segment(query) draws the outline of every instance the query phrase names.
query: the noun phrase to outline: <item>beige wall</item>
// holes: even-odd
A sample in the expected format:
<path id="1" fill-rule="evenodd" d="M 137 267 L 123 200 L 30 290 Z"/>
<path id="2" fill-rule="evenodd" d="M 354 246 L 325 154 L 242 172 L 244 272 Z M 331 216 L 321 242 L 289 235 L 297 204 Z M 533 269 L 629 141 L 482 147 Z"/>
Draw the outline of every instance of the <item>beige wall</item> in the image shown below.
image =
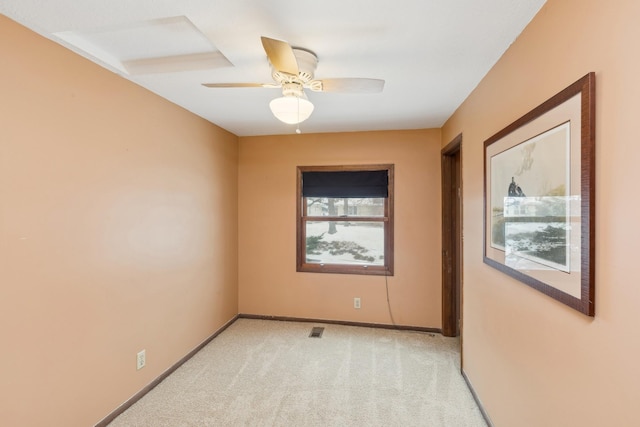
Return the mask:
<path id="1" fill-rule="evenodd" d="M 441 130 L 252 137 L 239 139 L 1 17 L 0 21 L 0 222 L 0 425 L 91 425 L 129 398 L 237 313 L 332 319 L 389 324 L 384 277 L 295 273 L 295 169 L 297 165 L 392 163 L 396 164 L 396 273 L 388 282 L 395 322 L 405 325 L 440 327 L 440 148 L 463 132 L 464 228 L 464 368 L 496 426 L 623 426 L 640 424 L 635 405 L 640 392 L 640 372 L 636 361 L 640 348 L 636 247 L 640 237 L 636 183 L 640 178 L 640 145 L 636 140 L 640 66 L 636 53 L 640 34 L 638 1 L 551 0 Z M 527 287 L 482 263 L 482 141 L 589 71 L 597 72 L 597 175 L 596 318 L 587 317 Z M 135 352 L 147 349 L 147 367 L 135 372 Z M 362 297 L 362 310 L 352 309 L 354 296 Z"/>
<path id="2" fill-rule="evenodd" d="M 237 313 L 237 138 L 232 135 L 0 16 L 0 239 L 0 424 L 4 426 L 92 426 L 190 351 Z M 147 351 L 147 367 L 136 372 L 134 355 L 143 348 Z"/>
<path id="3" fill-rule="evenodd" d="M 464 368 L 496 426 L 538 427 L 543 426 L 623 426 L 640 425 L 637 403 L 640 396 L 640 373 L 638 362 L 640 339 L 637 329 L 640 322 L 637 250 L 640 234 L 637 217 L 640 205 L 636 183 L 640 181 L 640 146 L 637 135 L 640 92 L 637 82 L 640 71 L 640 60 L 637 54 L 640 37 L 640 3 L 634 0 L 607 2 L 596 0 L 549 0 L 539 14 L 443 128 L 443 145 L 463 131 L 464 229 Z M 596 159 L 597 171 L 596 318 L 589 318 L 489 267 L 482 262 L 482 220 L 483 140 L 590 71 L 595 71 L 597 83 Z"/>
<path id="4" fill-rule="evenodd" d="M 296 166 L 395 163 L 395 275 L 388 278 L 392 314 L 397 324 L 441 328 L 441 279 L 440 248 L 441 244 L 440 179 L 440 130 L 410 131 L 296 135 L 240 138 L 239 181 L 239 274 L 240 288 L 239 305 L 241 313 L 391 324 L 383 276 L 340 275 L 296 272 Z M 353 308 L 353 297 L 361 297 L 362 309 Z"/>

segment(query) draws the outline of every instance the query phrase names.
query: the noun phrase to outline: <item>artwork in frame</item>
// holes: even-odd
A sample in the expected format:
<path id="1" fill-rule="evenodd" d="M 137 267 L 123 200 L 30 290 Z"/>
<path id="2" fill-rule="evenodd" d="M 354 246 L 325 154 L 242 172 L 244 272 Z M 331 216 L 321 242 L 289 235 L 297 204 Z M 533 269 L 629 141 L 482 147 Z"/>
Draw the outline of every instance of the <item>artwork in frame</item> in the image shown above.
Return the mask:
<path id="1" fill-rule="evenodd" d="M 589 73 L 485 141 L 484 146 L 485 193 L 484 206 L 484 262 L 555 299 L 589 316 L 595 316 L 595 249 L 595 73 Z"/>

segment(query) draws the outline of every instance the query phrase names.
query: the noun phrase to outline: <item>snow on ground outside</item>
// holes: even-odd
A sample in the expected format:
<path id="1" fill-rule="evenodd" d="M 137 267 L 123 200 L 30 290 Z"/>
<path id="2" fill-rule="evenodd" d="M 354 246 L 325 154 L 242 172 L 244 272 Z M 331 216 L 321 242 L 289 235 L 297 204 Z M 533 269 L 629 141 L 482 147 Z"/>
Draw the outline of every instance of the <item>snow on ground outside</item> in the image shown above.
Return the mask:
<path id="1" fill-rule="evenodd" d="M 362 255 L 367 256 L 373 256 L 376 260 L 372 263 L 362 260 L 355 260 L 352 254 L 348 253 L 340 255 L 332 255 L 328 251 L 324 251 L 321 255 L 307 254 L 307 262 L 315 263 L 338 264 L 353 264 L 384 265 L 384 259 L 380 257 L 384 256 L 384 231 L 382 227 L 378 226 L 372 226 L 365 223 L 352 223 L 348 226 L 336 224 L 337 233 L 333 234 L 328 234 L 329 222 L 309 222 L 307 225 L 307 237 L 320 235 L 324 233 L 323 240 L 328 242 L 335 241 L 345 241 L 354 242 L 368 249 L 369 250 Z"/>

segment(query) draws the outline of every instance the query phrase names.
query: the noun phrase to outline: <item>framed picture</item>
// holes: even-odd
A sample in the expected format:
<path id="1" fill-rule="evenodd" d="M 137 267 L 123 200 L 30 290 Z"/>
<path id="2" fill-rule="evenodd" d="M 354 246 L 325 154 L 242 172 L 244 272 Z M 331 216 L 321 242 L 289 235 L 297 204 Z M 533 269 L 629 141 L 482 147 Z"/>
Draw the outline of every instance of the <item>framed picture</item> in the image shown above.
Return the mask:
<path id="1" fill-rule="evenodd" d="M 589 73 L 485 141 L 484 146 L 485 193 L 484 206 L 484 262 L 555 299 L 589 316 L 595 316 L 594 286 L 595 194 L 595 73 Z"/>

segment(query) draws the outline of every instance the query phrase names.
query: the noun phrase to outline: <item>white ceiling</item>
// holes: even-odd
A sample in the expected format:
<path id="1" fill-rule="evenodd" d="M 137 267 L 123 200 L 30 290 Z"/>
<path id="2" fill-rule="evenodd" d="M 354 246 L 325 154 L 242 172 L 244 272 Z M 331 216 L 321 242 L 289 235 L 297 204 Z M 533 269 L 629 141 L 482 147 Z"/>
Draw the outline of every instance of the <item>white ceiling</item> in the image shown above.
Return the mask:
<path id="1" fill-rule="evenodd" d="M 286 41 L 293 46 L 309 49 L 319 57 L 316 78 L 363 77 L 385 80 L 384 91 L 378 94 L 306 93 L 315 108 L 311 117 L 300 125 L 303 133 L 425 128 L 440 127 L 470 93 L 543 5 L 545 0 L 328 0 L 321 1 L 294 0 L 1 0 L 1 13 L 167 99 L 239 136 L 294 133 L 296 126 L 283 124 L 273 117 L 268 106 L 270 100 L 281 96 L 281 90 L 270 88 L 204 88 L 201 83 L 246 82 L 271 83 L 271 70 L 259 37 L 265 36 Z"/>

